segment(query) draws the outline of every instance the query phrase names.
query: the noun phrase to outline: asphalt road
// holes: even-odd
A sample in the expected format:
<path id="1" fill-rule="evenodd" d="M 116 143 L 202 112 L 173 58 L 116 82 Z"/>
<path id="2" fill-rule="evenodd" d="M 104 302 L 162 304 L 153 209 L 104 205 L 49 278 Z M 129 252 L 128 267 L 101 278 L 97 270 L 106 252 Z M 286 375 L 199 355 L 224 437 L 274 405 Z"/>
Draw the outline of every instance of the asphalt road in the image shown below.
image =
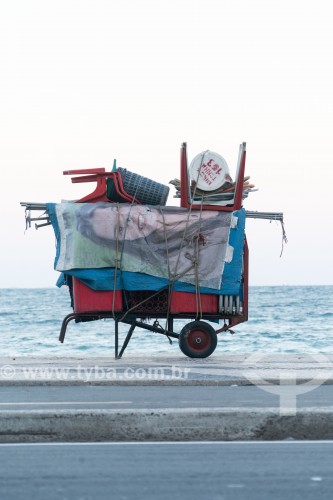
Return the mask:
<path id="1" fill-rule="evenodd" d="M 278 389 L 280 393 L 274 394 L 266 391 L 273 387 L 262 386 L 262 388 L 254 386 L 116 386 L 18 386 L 0 387 L 0 410 L 79 409 L 113 409 L 188 408 L 266 408 L 279 408 L 280 394 L 296 394 L 297 408 L 315 407 L 319 408 L 330 407 L 333 403 L 333 385 L 310 386 L 273 386 L 274 390 Z M 309 392 L 298 393 L 304 389 Z"/>
<path id="2" fill-rule="evenodd" d="M 246 442 L 228 443 L 224 442 L 186 443 L 146 443 L 52 444 L 0 445 L 0 497 L 7 500 L 25 500 L 31 498 L 35 500 L 101 500 L 105 499 L 166 500 L 202 500 L 207 498 L 211 500 L 305 500 L 312 499 L 331 500 L 333 489 L 333 442 L 286 442 Z"/>

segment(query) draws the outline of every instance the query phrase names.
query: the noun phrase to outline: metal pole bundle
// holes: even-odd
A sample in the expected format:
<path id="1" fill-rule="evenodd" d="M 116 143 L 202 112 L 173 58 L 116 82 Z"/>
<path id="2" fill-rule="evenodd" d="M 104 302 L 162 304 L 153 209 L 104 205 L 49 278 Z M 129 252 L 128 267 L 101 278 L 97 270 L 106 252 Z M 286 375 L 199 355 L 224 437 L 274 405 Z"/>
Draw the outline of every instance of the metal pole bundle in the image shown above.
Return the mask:
<path id="1" fill-rule="evenodd" d="M 246 209 L 246 217 L 248 218 L 261 219 L 271 220 L 275 220 L 283 222 L 283 213 L 275 212 L 268 212 L 248 211 Z"/>
<path id="2" fill-rule="evenodd" d="M 44 203 L 25 202 L 20 202 L 20 205 L 26 208 L 26 210 L 46 210 L 46 204 Z"/>

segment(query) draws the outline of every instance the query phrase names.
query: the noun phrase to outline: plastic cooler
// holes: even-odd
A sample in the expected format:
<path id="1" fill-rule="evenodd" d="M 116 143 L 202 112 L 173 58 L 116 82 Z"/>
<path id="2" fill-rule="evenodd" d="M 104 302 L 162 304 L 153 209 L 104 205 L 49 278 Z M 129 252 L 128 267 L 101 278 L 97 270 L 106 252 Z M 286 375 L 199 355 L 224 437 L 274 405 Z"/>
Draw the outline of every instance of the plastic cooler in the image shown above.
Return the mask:
<path id="1" fill-rule="evenodd" d="M 174 291 L 171 296 L 170 309 L 170 314 L 185 313 L 189 313 L 197 310 L 197 298 L 195 293 L 184 292 L 180 292 Z M 201 306 L 200 308 L 203 313 L 213 313 L 213 314 L 218 312 L 218 295 L 208 294 L 200 294 L 200 302 Z"/>
<path id="2" fill-rule="evenodd" d="M 73 278 L 73 289 L 74 313 L 101 311 L 112 311 L 117 312 L 122 311 L 123 304 L 122 297 L 122 290 L 117 290 L 116 292 L 110 291 L 96 291 L 90 288 L 76 278 Z"/>

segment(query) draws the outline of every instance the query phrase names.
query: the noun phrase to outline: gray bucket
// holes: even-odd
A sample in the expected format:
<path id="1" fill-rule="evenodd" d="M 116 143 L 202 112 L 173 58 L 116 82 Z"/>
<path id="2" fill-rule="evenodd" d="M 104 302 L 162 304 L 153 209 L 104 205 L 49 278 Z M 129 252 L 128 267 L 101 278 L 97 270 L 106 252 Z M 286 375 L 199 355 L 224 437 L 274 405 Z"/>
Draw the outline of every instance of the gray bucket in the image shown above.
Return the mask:
<path id="1" fill-rule="evenodd" d="M 126 169 L 122 168 L 118 168 L 119 174 L 120 172 L 125 192 L 134 197 L 143 204 L 152 205 L 166 205 L 170 187 L 156 182 L 143 176 L 130 172 Z"/>

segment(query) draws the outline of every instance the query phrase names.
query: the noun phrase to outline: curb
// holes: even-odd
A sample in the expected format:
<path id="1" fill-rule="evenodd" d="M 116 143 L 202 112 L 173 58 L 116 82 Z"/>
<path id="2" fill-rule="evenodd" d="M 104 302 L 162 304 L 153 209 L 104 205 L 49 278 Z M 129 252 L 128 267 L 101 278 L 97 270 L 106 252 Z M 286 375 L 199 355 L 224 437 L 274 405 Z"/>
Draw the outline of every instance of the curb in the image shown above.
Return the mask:
<path id="1" fill-rule="evenodd" d="M 222 379 L 210 378 L 212 379 L 182 379 L 178 380 L 162 379 L 154 379 L 128 380 L 120 379 L 95 381 L 97 380 L 73 380 L 23 379 L 0 380 L 0 387 L 20 387 L 51 386 L 55 387 L 78 386 L 169 386 L 231 386 L 235 385 L 240 386 L 247 386 L 282 385 L 284 386 L 294 384 L 294 379 L 282 378 L 278 379 L 268 377 L 267 379 L 258 381 L 238 378 Z M 322 385 L 333 385 L 333 379 L 316 379 L 310 380 L 307 378 L 299 378 L 296 385 L 311 385 L 315 386 Z"/>
<path id="2" fill-rule="evenodd" d="M 280 415 L 276 409 L 247 409 L 242 408 L 222 409 L 211 408 L 201 409 L 192 408 L 188 409 L 140 410 L 89 410 L 27 411 L 0 411 L 0 443 L 45 442 L 87 442 L 110 441 L 193 441 L 278 440 L 288 439 L 311 440 L 333 439 L 333 409 L 313 409 L 299 410 L 296 415 Z"/>

